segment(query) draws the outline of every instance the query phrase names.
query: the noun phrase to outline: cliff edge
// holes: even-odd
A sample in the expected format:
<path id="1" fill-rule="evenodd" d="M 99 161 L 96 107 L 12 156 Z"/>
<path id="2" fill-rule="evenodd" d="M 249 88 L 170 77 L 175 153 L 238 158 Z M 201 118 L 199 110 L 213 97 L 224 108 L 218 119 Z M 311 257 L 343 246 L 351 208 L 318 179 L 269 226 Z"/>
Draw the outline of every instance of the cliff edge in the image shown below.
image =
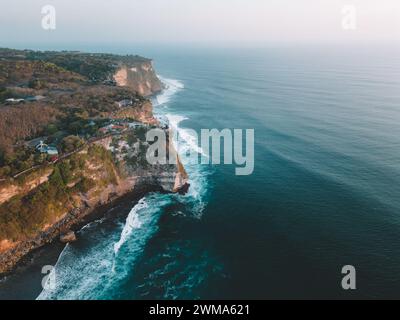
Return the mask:
<path id="1" fill-rule="evenodd" d="M 33 250 L 62 237 L 63 241 L 74 238 L 69 231 L 97 208 L 131 193 L 153 191 L 171 193 L 186 193 L 189 187 L 188 176 L 168 138 L 165 150 L 172 150 L 171 156 L 176 158 L 175 164 L 150 164 L 145 157 L 149 144 L 146 140 L 146 132 L 151 129 L 164 130 L 166 137 L 170 134 L 168 128 L 162 127 L 153 115 L 153 107 L 150 101 L 144 97 L 161 91 L 163 87 L 152 66 L 151 60 L 137 56 L 121 56 L 106 54 L 89 54 L 78 52 L 41 52 L 25 50 L 0 49 L 0 274 L 11 271 L 21 258 Z"/>
<path id="2" fill-rule="evenodd" d="M 128 65 L 124 64 L 120 65 L 118 69 L 113 76 L 113 78 L 118 86 L 121 86 L 130 88 L 138 93 L 143 96 L 149 96 L 161 92 L 163 88 L 163 86 L 161 82 L 157 76 L 153 68 L 151 60 L 147 61 L 133 62 Z"/>

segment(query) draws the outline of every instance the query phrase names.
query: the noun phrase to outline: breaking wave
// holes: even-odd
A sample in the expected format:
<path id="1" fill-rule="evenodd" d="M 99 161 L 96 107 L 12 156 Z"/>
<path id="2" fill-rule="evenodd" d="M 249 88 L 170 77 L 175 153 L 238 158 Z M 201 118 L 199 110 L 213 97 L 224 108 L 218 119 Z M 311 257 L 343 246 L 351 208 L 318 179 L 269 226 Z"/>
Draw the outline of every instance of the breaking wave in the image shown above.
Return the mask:
<path id="1" fill-rule="evenodd" d="M 162 93 L 156 96 L 153 100 L 153 105 L 156 106 L 164 105 L 169 102 L 174 95 L 181 90 L 184 89 L 184 84 L 180 81 L 178 80 L 165 78 L 159 75 L 158 76 L 159 78 L 165 86 L 165 88 Z"/>

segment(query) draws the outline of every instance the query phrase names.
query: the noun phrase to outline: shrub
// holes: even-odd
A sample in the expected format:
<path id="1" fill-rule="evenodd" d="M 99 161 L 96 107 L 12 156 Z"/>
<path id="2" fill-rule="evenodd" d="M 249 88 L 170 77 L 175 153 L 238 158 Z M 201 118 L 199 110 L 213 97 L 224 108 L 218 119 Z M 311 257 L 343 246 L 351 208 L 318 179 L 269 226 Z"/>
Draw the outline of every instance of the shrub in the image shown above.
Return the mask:
<path id="1" fill-rule="evenodd" d="M 83 177 L 79 183 L 77 185 L 78 190 L 83 193 L 86 193 L 95 186 L 95 182 L 91 179 L 84 177 Z"/>
<path id="2" fill-rule="evenodd" d="M 71 135 L 66 137 L 62 140 L 61 145 L 62 150 L 64 153 L 68 153 L 73 151 L 83 146 L 84 142 L 82 139 L 77 136 L 76 136 Z"/>

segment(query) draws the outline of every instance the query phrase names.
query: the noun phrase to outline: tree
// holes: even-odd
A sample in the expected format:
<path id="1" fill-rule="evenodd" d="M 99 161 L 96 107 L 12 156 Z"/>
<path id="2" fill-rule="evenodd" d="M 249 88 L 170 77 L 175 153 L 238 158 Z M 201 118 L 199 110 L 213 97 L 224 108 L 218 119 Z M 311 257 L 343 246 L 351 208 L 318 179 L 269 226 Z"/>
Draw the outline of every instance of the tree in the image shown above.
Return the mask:
<path id="1" fill-rule="evenodd" d="M 42 89 L 46 87 L 46 81 L 41 80 L 37 79 L 34 78 L 29 81 L 28 86 L 33 89 L 40 90 L 38 89 Z"/>
<path id="2" fill-rule="evenodd" d="M 61 176 L 64 183 L 66 185 L 69 183 L 72 177 L 71 167 L 68 161 L 63 161 L 59 166 Z"/>
<path id="3" fill-rule="evenodd" d="M 86 193 L 95 186 L 95 182 L 91 179 L 85 177 L 84 176 L 80 182 L 79 182 L 77 186 L 79 191 L 83 193 Z"/>
<path id="4" fill-rule="evenodd" d="M 58 129 L 57 125 L 53 124 L 49 124 L 46 128 L 45 132 L 46 132 L 47 135 L 52 135 L 56 133 L 57 131 L 58 133 Z"/>
<path id="5" fill-rule="evenodd" d="M 51 186 L 57 190 L 64 190 L 65 186 L 62 176 L 60 171 L 59 166 L 56 166 L 52 174 L 49 179 L 49 182 Z"/>
<path id="6" fill-rule="evenodd" d="M 68 153 L 73 151 L 81 147 L 84 143 L 82 139 L 81 139 L 77 136 L 76 136 L 71 135 L 64 138 L 61 143 L 61 146 L 64 153 Z"/>
<path id="7" fill-rule="evenodd" d="M 11 168 L 8 166 L 2 166 L 0 169 L 0 177 L 3 178 L 8 177 L 6 176 L 10 175 L 11 172 Z"/>
<path id="8" fill-rule="evenodd" d="M 0 100 L 4 100 L 12 97 L 12 92 L 8 89 L 4 87 L 0 87 Z"/>
<path id="9" fill-rule="evenodd" d="M 41 153 L 35 153 L 34 158 L 34 162 L 36 165 L 41 164 L 43 163 L 46 158 L 46 155 Z"/>
<path id="10" fill-rule="evenodd" d="M 0 167 L 4 166 L 5 162 L 5 152 L 4 150 L 0 148 Z"/>
<path id="11" fill-rule="evenodd" d="M 68 129 L 70 133 L 77 134 L 81 132 L 84 127 L 84 123 L 82 121 L 78 120 L 79 121 L 75 121 L 69 124 Z"/>

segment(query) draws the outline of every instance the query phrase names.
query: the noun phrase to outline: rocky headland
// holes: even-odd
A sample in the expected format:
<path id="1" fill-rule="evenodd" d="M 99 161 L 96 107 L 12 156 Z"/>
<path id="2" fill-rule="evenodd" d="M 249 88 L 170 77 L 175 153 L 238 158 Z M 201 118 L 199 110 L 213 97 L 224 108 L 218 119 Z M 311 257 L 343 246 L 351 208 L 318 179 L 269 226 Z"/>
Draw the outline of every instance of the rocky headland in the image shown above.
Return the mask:
<path id="1" fill-rule="evenodd" d="M 148 164 L 145 154 L 148 144 L 145 138 L 146 130 L 154 128 L 164 130 L 166 135 L 170 134 L 168 128 L 160 125 L 154 116 L 151 102 L 145 97 L 162 91 L 163 85 L 156 75 L 150 59 L 134 56 L 121 56 L 101 54 L 86 54 L 78 52 L 43 52 L 0 49 L 0 96 L 0 152 L 0 274 L 8 272 L 29 252 L 53 241 L 71 242 L 76 240 L 73 229 L 99 208 L 130 194 L 142 194 L 152 191 L 178 193 L 185 193 L 189 187 L 187 175 L 177 154 L 169 155 L 177 158 L 177 164 Z"/>

